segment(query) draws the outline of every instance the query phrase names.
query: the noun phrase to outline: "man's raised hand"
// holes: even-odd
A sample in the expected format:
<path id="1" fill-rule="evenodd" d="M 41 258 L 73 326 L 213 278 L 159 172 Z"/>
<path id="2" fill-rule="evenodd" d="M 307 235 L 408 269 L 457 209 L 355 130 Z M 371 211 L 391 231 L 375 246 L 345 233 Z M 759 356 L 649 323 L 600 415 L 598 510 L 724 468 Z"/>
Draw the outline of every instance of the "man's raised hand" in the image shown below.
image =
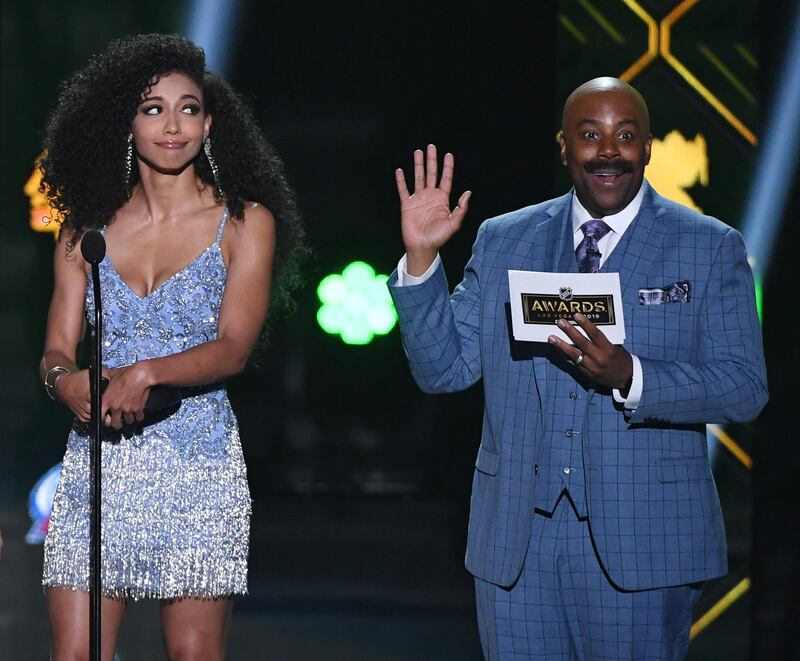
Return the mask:
<path id="1" fill-rule="evenodd" d="M 395 171 L 397 188 L 401 203 L 401 227 L 407 262 L 406 267 L 409 275 L 421 276 L 434 261 L 439 250 L 460 227 L 466 213 L 471 192 L 467 191 L 462 194 L 455 209 L 450 210 L 450 196 L 453 181 L 454 159 L 451 153 L 445 153 L 441 177 L 437 187 L 438 165 L 436 145 L 430 144 L 425 155 L 421 150 L 414 151 L 414 192 L 409 194 L 403 170 L 399 168 Z"/>

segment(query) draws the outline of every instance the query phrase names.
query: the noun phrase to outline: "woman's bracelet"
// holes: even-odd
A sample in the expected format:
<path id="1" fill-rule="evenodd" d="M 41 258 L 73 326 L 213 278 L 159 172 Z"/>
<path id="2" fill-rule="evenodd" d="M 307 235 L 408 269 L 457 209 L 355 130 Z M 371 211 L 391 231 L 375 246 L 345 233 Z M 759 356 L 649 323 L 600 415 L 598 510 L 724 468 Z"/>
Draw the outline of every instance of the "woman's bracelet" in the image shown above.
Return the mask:
<path id="1" fill-rule="evenodd" d="M 64 375 L 71 373 L 71 370 L 62 366 L 54 366 L 47 371 L 44 378 L 44 386 L 47 393 L 50 398 L 55 401 L 56 399 L 56 385 L 59 378 Z"/>

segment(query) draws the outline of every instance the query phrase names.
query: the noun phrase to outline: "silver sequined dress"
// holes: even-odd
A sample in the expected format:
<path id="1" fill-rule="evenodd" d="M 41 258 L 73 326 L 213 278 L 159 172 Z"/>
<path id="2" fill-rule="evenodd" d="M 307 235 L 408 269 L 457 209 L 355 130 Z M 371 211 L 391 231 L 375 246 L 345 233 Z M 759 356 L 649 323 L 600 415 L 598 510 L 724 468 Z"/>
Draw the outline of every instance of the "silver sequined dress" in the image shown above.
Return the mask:
<path id="1" fill-rule="evenodd" d="M 129 437 L 102 444 L 102 585 L 107 596 L 126 598 L 218 597 L 246 592 L 251 503 L 237 424 L 223 385 L 218 384 L 184 400 L 177 412 Z M 215 242 L 189 264 L 143 299 L 127 286 L 107 257 L 99 264 L 104 309 L 103 334 L 103 364 L 112 368 L 178 352 L 217 338 L 219 311 L 227 277 L 220 242 L 228 213 L 224 211 Z M 76 423 L 70 433 L 44 551 L 43 585 L 89 589 L 89 427 Z M 94 320 L 94 296 L 88 282 L 85 310 L 89 320 Z"/>

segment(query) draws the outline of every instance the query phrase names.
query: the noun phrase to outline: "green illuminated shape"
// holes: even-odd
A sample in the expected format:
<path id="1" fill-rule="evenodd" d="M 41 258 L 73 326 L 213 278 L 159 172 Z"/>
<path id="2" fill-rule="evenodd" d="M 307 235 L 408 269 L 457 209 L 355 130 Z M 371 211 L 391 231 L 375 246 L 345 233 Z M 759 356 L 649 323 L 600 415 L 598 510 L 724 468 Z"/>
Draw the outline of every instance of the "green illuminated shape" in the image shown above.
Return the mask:
<path id="1" fill-rule="evenodd" d="M 332 274 L 325 277 L 318 286 L 317 295 L 322 304 L 317 313 L 317 321 L 324 331 L 330 334 L 338 334 L 346 344 L 357 345 L 365 345 L 372 341 L 374 336 L 387 334 L 396 325 L 397 315 L 386 285 L 387 275 L 377 275 L 372 267 L 363 261 L 357 261 L 350 264 L 339 274 Z"/>
<path id="2" fill-rule="evenodd" d="M 757 309 L 757 312 L 760 324 L 764 325 L 763 324 L 763 289 L 761 279 L 759 276 L 755 276 L 755 293 Z"/>

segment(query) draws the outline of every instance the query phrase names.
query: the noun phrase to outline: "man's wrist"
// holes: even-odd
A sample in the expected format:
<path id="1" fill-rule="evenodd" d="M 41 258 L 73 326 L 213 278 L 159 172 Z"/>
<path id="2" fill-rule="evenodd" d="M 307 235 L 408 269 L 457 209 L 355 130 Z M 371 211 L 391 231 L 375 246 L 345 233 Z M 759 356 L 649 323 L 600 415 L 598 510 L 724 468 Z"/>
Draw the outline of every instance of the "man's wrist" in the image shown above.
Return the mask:
<path id="1" fill-rule="evenodd" d="M 628 373 L 627 378 L 625 378 L 617 388 L 622 397 L 627 398 L 633 381 L 635 369 L 634 368 L 634 359 L 632 355 L 626 351 L 623 350 L 627 359 Z"/>
<path id="2" fill-rule="evenodd" d="M 425 274 L 435 260 L 439 251 L 410 251 L 406 250 L 406 272 L 413 277 L 419 277 Z"/>
<path id="3" fill-rule="evenodd" d="M 635 354 L 629 354 L 631 359 L 631 365 L 632 373 L 628 381 L 624 384 L 622 388 L 614 388 L 613 395 L 616 402 L 624 405 L 625 410 L 629 414 L 637 409 L 641 400 L 643 389 L 643 375 L 641 361 Z"/>

